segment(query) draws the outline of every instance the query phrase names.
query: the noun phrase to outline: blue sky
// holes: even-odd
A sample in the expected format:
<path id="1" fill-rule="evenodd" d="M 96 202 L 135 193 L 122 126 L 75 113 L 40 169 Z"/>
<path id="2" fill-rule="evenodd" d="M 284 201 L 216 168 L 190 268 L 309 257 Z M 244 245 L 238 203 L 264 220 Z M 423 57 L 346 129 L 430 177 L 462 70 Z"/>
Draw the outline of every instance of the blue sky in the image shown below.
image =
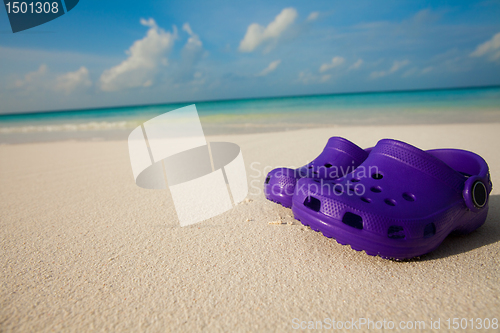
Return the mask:
<path id="1" fill-rule="evenodd" d="M 16 34 L 11 33 L 5 8 L 0 10 L 0 113 L 88 108 L 96 107 L 271 96 L 471 86 L 500 84 L 500 1 L 467 2 L 458 1 L 272 1 L 97 1 L 80 0 L 79 4 L 70 12 L 51 22 Z"/>

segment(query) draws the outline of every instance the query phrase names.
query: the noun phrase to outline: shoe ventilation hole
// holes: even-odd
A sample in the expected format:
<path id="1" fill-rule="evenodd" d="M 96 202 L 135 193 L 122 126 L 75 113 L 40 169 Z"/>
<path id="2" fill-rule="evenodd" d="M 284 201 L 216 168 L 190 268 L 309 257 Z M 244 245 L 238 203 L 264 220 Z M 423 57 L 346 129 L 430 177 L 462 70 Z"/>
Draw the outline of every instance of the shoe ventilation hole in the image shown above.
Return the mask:
<path id="1" fill-rule="evenodd" d="M 307 167 L 310 169 L 311 169 L 314 167 L 312 166 Z"/>
<path id="2" fill-rule="evenodd" d="M 393 199 L 385 199 L 384 201 L 387 205 L 392 206 L 396 206 L 396 201 Z"/>
<path id="3" fill-rule="evenodd" d="M 321 202 L 317 198 L 310 196 L 308 196 L 304 201 L 303 205 L 314 211 L 319 212 L 321 207 Z"/>
<path id="4" fill-rule="evenodd" d="M 356 214 L 354 214 L 350 212 L 346 212 L 343 217 L 342 220 L 343 223 L 354 228 L 361 230 L 363 229 L 362 217 Z"/>
<path id="5" fill-rule="evenodd" d="M 382 188 L 379 186 L 374 186 L 370 188 L 371 191 L 375 193 L 379 193 L 382 192 Z"/>
<path id="6" fill-rule="evenodd" d="M 334 186 L 335 193 L 336 192 L 340 194 L 344 193 L 343 192 L 342 186 L 341 185 L 337 186 L 339 184 L 336 184 L 336 186 Z"/>
<path id="7" fill-rule="evenodd" d="M 318 175 L 319 173 L 315 171 L 314 170 L 313 174 Z"/>
<path id="8" fill-rule="evenodd" d="M 331 168 L 332 166 L 332 164 L 328 163 L 323 165 L 327 168 Z"/>
<path id="9" fill-rule="evenodd" d="M 373 175 L 372 173 L 372 178 L 378 180 L 382 179 L 383 177 L 383 175 L 378 173 L 374 173 Z"/>
<path id="10" fill-rule="evenodd" d="M 360 182 L 360 179 L 356 178 L 352 178 L 351 181 L 352 182 L 357 183 L 355 182 Z"/>
<path id="11" fill-rule="evenodd" d="M 362 201 L 367 203 L 371 203 L 372 200 L 370 198 L 366 197 L 361 197 L 361 199 Z"/>
<path id="12" fill-rule="evenodd" d="M 402 197 L 407 201 L 412 202 L 416 200 L 414 199 L 416 199 L 414 194 L 407 192 L 406 192 L 402 194 Z"/>
<path id="13" fill-rule="evenodd" d="M 405 238 L 404 228 L 401 226 L 390 226 L 388 229 L 388 237 L 391 239 L 401 239 Z"/>
<path id="14" fill-rule="evenodd" d="M 321 183 L 321 181 L 317 179 L 312 180 L 317 183 Z"/>
<path id="15" fill-rule="evenodd" d="M 265 181 L 265 184 L 268 184 L 270 180 L 271 177 L 269 176 L 268 175 Z"/>
<path id="16" fill-rule="evenodd" d="M 424 229 L 424 238 L 428 238 L 434 236 L 436 233 L 436 228 L 434 223 L 430 223 L 426 225 Z"/>

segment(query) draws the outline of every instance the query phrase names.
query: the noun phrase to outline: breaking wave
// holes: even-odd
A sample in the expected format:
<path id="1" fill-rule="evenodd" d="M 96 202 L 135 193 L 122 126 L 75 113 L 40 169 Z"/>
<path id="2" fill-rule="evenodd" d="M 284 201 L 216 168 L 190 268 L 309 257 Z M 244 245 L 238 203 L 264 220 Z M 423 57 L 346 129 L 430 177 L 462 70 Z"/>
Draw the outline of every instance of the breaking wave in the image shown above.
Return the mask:
<path id="1" fill-rule="evenodd" d="M 94 122 L 74 124 L 69 123 L 65 124 L 34 125 L 22 126 L 0 127 L 0 134 L 21 133 L 50 132 L 64 132 L 87 131 L 97 131 L 119 129 L 117 130 L 134 128 L 141 123 L 123 121 L 115 122 L 104 122 Z"/>

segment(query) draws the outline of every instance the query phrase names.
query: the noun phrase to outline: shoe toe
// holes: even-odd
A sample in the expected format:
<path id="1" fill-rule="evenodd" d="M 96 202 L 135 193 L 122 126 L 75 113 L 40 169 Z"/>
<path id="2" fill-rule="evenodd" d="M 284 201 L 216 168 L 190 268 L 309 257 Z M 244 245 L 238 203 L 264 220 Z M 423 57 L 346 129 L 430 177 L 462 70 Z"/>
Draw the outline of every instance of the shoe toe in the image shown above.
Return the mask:
<path id="1" fill-rule="evenodd" d="M 268 173 L 265 182 L 264 187 L 267 199 L 275 200 L 278 197 L 282 198 L 285 197 L 289 198 L 290 200 L 293 195 L 298 176 L 296 170 L 287 168 L 277 168 Z"/>

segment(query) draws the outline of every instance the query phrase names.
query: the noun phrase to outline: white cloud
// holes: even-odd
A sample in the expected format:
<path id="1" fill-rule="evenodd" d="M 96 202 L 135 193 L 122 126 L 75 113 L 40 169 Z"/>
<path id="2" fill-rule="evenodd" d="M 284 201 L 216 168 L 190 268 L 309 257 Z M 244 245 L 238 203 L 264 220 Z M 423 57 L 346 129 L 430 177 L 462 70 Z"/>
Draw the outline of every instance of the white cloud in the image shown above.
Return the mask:
<path id="1" fill-rule="evenodd" d="M 308 84 L 317 81 L 317 77 L 313 75 L 308 71 L 300 71 L 299 74 L 297 81 L 302 83 L 304 84 Z"/>
<path id="2" fill-rule="evenodd" d="M 397 71 L 401 68 L 409 64 L 409 62 L 408 60 L 404 60 L 402 61 L 394 61 L 393 65 L 389 71 L 389 73 L 393 73 Z"/>
<path id="3" fill-rule="evenodd" d="M 42 64 L 38 70 L 25 74 L 23 78 L 15 80 L 13 87 L 25 93 L 42 93 L 46 94 L 50 91 L 60 92 L 61 91 L 68 95 L 77 89 L 82 90 L 92 85 L 87 68 L 83 66 L 73 72 L 62 73 L 58 75 L 50 72 L 46 64 Z"/>
<path id="4" fill-rule="evenodd" d="M 114 91 L 129 88 L 144 86 L 144 87 L 152 85 L 155 74 L 158 72 L 159 66 L 167 64 L 166 54 L 171 48 L 177 36 L 177 31 L 175 25 L 172 32 L 166 32 L 157 26 L 156 22 L 151 17 L 149 20 L 141 19 L 140 23 L 145 26 L 149 27 L 146 36 L 142 39 L 135 41 L 131 47 L 126 51 L 128 58 L 118 65 L 103 72 L 100 78 L 101 89 L 105 91 Z"/>
<path id="5" fill-rule="evenodd" d="M 189 37 L 181 52 L 181 60 L 173 66 L 172 77 L 176 84 L 189 82 L 199 84 L 206 80 L 202 77 L 202 73 L 197 70 L 196 66 L 198 63 L 207 52 L 203 50 L 203 44 L 199 37 L 192 29 L 189 23 L 184 23 L 182 28 L 189 36 Z"/>
<path id="6" fill-rule="evenodd" d="M 427 24 L 432 23 L 436 21 L 440 18 L 440 14 L 429 9 L 423 9 L 416 13 L 411 20 L 412 23 L 421 24 Z"/>
<path id="7" fill-rule="evenodd" d="M 77 89 L 81 89 L 89 87 L 92 85 L 89 75 L 89 71 L 86 67 L 82 66 L 76 71 L 67 73 L 57 76 L 54 88 L 56 90 L 64 91 L 67 95 Z"/>
<path id="8" fill-rule="evenodd" d="M 479 57 L 487 55 L 489 56 L 490 61 L 494 61 L 500 59 L 500 32 L 496 34 L 491 38 L 491 39 L 477 46 L 476 50 L 469 55 L 472 57 Z"/>
<path id="9" fill-rule="evenodd" d="M 281 62 L 281 60 L 278 60 L 271 62 L 263 71 L 256 75 L 259 76 L 264 76 L 275 70 L 279 65 Z"/>
<path id="10" fill-rule="evenodd" d="M 412 76 L 421 76 L 429 73 L 435 69 L 433 66 L 429 66 L 425 68 L 424 67 L 421 71 L 419 68 L 415 67 L 412 68 L 406 71 L 402 74 L 403 79 L 404 78 Z"/>
<path id="11" fill-rule="evenodd" d="M 38 70 L 30 72 L 26 74 L 25 75 L 23 79 L 19 79 L 14 82 L 14 86 L 17 88 L 26 88 L 26 87 L 40 84 L 48 72 L 48 68 L 46 64 L 42 64 L 39 68 Z"/>
<path id="12" fill-rule="evenodd" d="M 354 64 L 349 67 L 349 70 L 355 70 L 360 68 L 363 63 L 363 60 L 362 59 L 358 59 Z"/>
<path id="13" fill-rule="evenodd" d="M 187 42 L 186 47 L 193 48 L 202 47 L 202 43 L 198 35 L 193 32 L 189 24 L 190 23 L 185 23 L 182 29 L 187 32 L 190 36 L 190 37 Z"/>
<path id="14" fill-rule="evenodd" d="M 315 75 L 310 72 L 311 71 L 305 70 L 307 71 L 303 71 L 299 72 L 299 75 L 297 80 L 295 81 L 305 84 L 312 84 L 323 83 L 331 79 L 332 75 L 328 74 L 322 75 Z"/>
<path id="15" fill-rule="evenodd" d="M 331 59 L 333 60 L 329 63 L 322 64 L 319 69 L 319 72 L 322 73 L 331 69 L 338 66 L 342 65 L 345 61 L 346 60 L 342 57 L 340 57 L 338 56 Z"/>
<path id="16" fill-rule="evenodd" d="M 316 12 L 311 12 L 307 18 L 307 20 L 305 21 L 311 22 L 316 20 L 319 16 L 319 12 L 315 11 Z"/>
<path id="17" fill-rule="evenodd" d="M 393 66 L 387 71 L 376 71 L 371 73 L 370 77 L 374 79 L 386 76 L 393 73 L 397 71 L 408 64 L 409 64 L 409 61 L 408 60 L 404 60 L 402 61 L 394 61 Z"/>
<path id="18" fill-rule="evenodd" d="M 286 31 L 295 20 L 297 16 L 297 11 L 293 8 L 284 8 L 266 28 L 256 23 L 252 23 L 247 29 L 247 31 L 243 39 L 240 43 L 239 48 L 239 52 L 252 52 L 261 44 L 266 42 L 275 41 Z"/>
<path id="19" fill-rule="evenodd" d="M 434 69 L 432 66 L 431 66 L 424 68 L 421 73 L 424 74 L 426 74 L 430 72 Z"/>

